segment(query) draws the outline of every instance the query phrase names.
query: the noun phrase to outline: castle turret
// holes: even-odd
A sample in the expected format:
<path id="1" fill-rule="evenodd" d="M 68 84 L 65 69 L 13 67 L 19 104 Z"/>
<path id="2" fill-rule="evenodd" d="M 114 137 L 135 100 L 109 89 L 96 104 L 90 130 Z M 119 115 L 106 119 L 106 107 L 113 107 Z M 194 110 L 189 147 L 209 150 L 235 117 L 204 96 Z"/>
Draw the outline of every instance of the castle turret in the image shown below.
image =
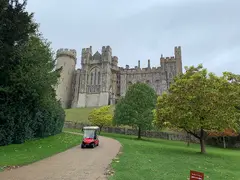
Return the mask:
<path id="1" fill-rule="evenodd" d="M 151 68 L 150 61 L 150 59 L 148 59 L 148 68 Z"/>
<path id="2" fill-rule="evenodd" d="M 89 63 L 89 61 L 92 56 L 92 46 L 88 47 L 90 48 L 84 48 L 82 49 L 81 64 L 83 67 L 88 63 Z"/>
<path id="3" fill-rule="evenodd" d="M 103 61 L 111 63 L 112 59 L 112 50 L 110 46 L 103 46 L 102 49 L 102 55 Z"/>
<path id="4" fill-rule="evenodd" d="M 56 58 L 56 67 L 57 69 L 61 68 L 61 75 L 58 82 L 58 86 L 56 87 L 56 91 L 57 99 L 60 100 L 63 108 L 69 108 L 71 105 L 72 95 L 71 97 L 72 91 L 72 82 L 74 75 L 76 64 L 76 54 L 77 56 L 76 50 L 72 49 L 60 49 L 57 51 Z"/>
<path id="5" fill-rule="evenodd" d="M 182 47 L 178 46 L 176 47 L 175 47 L 174 51 L 176 63 L 176 74 L 182 73 L 182 61 L 181 48 Z"/>

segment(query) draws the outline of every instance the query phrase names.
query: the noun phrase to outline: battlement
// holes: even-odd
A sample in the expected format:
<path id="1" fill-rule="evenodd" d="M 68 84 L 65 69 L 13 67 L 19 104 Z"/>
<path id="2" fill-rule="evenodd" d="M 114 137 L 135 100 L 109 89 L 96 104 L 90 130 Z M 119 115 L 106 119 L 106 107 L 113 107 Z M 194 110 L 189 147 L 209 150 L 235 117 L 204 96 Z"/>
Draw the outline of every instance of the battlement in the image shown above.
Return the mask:
<path id="1" fill-rule="evenodd" d="M 91 54 L 92 56 L 92 46 L 88 47 L 90 48 L 82 48 L 82 54 Z"/>
<path id="2" fill-rule="evenodd" d="M 68 56 L 72 58 L 76 61 L 77 57 L 77 53 L 75 49 L 70 49 L 64 48 L 66 49 L 62 48 L 60 49 L 58 49 L 56 54 L 56 58 L 60 57 L 61 56 Z"/>
<path id="3" fill-rule="evenodd" d="M 102 52 L 107 52 L 105 51 L 112 52 L 112 48 L 109 46 L 102 46 Z"/>
<path id="4" fill-rule="evenodd" d="M 181 46 L 175 46 L 175 50 L 181 50 Z"/>
<path id="5" fill-rule="evenodd" d="M 165 57 L 161 56 L 160 61 L 162 63 L 175 62 L 176 60 L 174 56 L 169 57 Z"/>
<path id="6" fill-rule="evenodd" d="M 154 67 L 150 68 L 146 67 L 144 68 L 140 68 L 137 66 L 134 67 L 136 68 L 129 68 L 129 65 L 126 65 L 126 68 L 120 67 L 119 69 L 121 73 L 132 74 L 137 74 L 146 73 L 150 73 L 161 72 L 163 70 L 162 67 Z"/>

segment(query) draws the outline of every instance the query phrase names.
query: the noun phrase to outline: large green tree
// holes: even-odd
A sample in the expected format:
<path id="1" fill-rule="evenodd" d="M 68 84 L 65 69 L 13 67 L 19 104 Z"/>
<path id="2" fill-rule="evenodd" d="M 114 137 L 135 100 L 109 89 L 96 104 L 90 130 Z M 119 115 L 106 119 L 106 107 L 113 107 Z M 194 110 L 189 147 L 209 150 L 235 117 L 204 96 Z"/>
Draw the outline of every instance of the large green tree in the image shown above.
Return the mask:
<path id="1" fill-rule="evenodd" d="M 201 147 L 201 153 L 205 153 L 205 141 L 209 131 L 223 131 L 228 128 L 237 130 L 239 122 L 239 111 L 235 108 L 240 102 L 240 86 L 237 81 L 240 76 L 230 73 L 224 73 L 220 78 L 212 73 L 208 73 L 206 69 L 204 69 L 202 65 L 195 67 L 193 66 L 189 67 L 185 67 L 186 73 L 182 74 L 175 78 L 174 83 L 170 86 L 169 93 L 164 94 L 158 98 L 157 107 L 157 124 L 161 127 L 165 122 L 175 127 L 184 129 L 188 133 L 199 139 Z"/>
<path id="2" fill-rule="evenodd" d="M 49 44 L 38 32 L 36 23 L 33 20 L 33 14 L 28 13 L 25 9 L 26 5 L 26 1 L 10 0 L 0 1 L 0 83 L 0 145 L 6 145 L 12 143 L 22 143 L 27 139 L 52 135 L 61 132 L 64 121 L 64 112 L 60 105 L 56 100 L 55 96 L 55 92 L 53 88 L 56 85 L 59 72 L 54 70 L 54 63 L 51 49 Z"/>
<path id="3" fill-rule="evenodd" d="M 20 2 L 17 0 L 4 0 L 0 2 L 0 66 L 0 145 L 10 144 L 14 140 L 13 136 L 18 137 L 15 130 L 16 126 L 16 118 L 21 122 L 21 116 L 26 116 L 25 120 L 26 119 L 31 120 L 25 115 L 29 114 L 29 110 L 24 107 L 25 106 L 21 101 L 22 98 L 15 93 L 12 87 L 13 83 L 14 84 L 11 78 L 11 73 L 14 72 L 22 60 L 22 55 L 21 53 L 26 43 L 28 43 L 29 38 L 30 34 L 36 33 L 37 26 L 32 20 L 33 15 L 26 12 L 25 9 L 26 5 L 26 1 Z M 28 133 L 31 134 L 31 132 Z"/>
<path id="4" fill-rule="evenodd" d="M 125 97 L 121 98 L 119 102 L 116 105 L 114 113 L 114 118 L 113 122 L 118 125 L 125 125 L 134 126 L 138 128 L 138 137 L 140 140 L 142 130 L 144 130 L 148 129 L 152 126 L 153 116 L 153 111 L 156 106 L 156 101 L 157 97 L 156 93 L 153 88 L 152 88 L 148 85 L 144 83 L 137 83 L 130 86 L 127 91 Z"/>

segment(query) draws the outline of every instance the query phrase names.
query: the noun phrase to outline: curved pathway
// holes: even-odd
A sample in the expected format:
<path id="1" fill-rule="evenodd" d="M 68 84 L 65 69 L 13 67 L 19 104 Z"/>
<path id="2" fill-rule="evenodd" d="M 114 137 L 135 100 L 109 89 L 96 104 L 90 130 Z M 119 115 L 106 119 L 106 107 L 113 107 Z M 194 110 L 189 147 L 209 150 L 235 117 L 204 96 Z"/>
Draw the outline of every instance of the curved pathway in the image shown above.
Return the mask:
<path id="1" fill-rule="evenodd" d="M 105 174 L 107 168 L 114 158 L 118 153 L 122 145 L 117 141 L 113 139 L 104 137 L 99 137 L 100 141 L 99 146 L 93 149 L 81 149 L 80 145 L 66 151 L 45 159 L 29 165 L 21 167 L 17 169 L 6 171 L 0 173 L 0 179 L 3 180 L 106 180 L 107 176 Z"/>

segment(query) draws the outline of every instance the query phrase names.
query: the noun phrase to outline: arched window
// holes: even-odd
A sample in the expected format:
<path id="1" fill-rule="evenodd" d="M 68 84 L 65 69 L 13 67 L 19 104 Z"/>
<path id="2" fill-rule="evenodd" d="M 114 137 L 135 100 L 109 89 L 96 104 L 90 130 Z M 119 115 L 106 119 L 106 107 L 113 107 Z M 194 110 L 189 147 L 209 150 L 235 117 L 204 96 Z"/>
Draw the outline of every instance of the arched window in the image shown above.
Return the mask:
<path id="1" fill-rule="evenodd" d="M 100 72 L 98 72 L 98 85 L 100 85 L 100 79 L 101 75 L 100 77 Z"/>
<path id="2" fill-rule="evenodd" d="M 95 68 L 94 83 L 95 86 L 96 84 L 96 82 L 97 78 L 96 80 L 97 76 L 97 69 Z"/>
<path id="3" fill-rule="evenodd" d="M 90 83 L 92 86 L 93 82 L 93 73 L 91 73 L 91 83 Z"/>

